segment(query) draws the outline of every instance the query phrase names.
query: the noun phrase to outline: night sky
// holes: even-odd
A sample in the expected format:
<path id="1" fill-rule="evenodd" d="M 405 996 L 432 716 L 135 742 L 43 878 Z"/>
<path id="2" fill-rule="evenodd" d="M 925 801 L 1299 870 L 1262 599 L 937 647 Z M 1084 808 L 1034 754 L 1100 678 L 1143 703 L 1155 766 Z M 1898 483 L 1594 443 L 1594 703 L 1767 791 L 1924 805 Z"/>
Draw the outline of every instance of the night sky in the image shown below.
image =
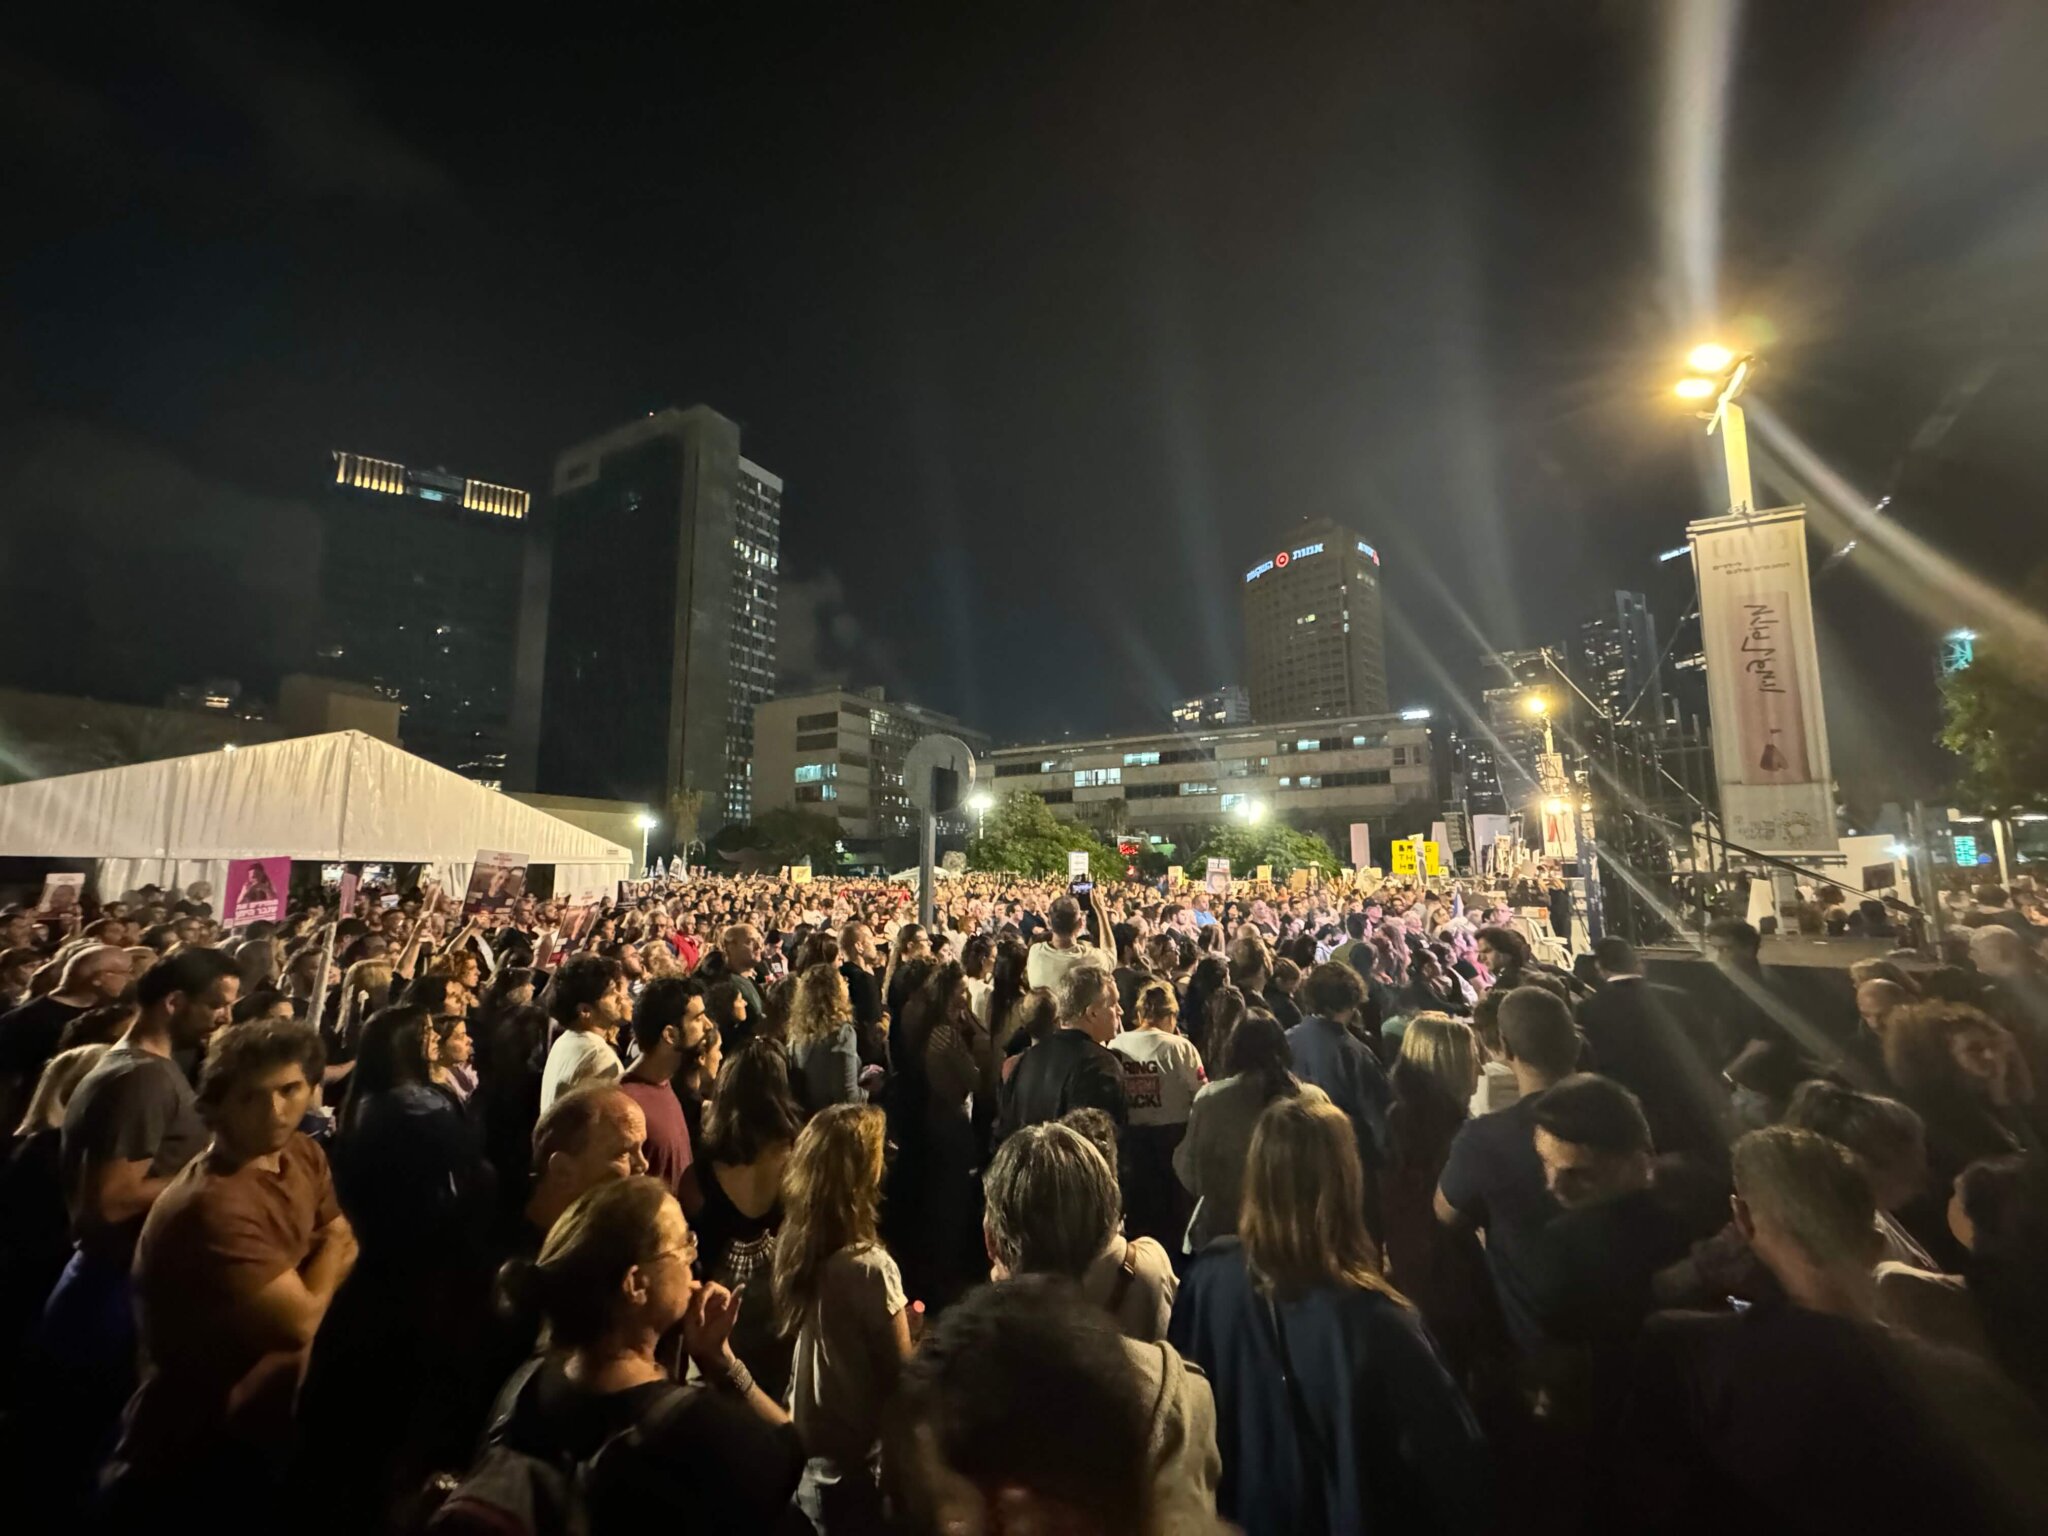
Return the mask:
<path id="1" fill-rule="evenodd" d="M 512 8 L 298 19 L 279 8 L 169 10 L 124 32 L 95 10 L 78 28 L 0 40 L 8 219 L 0 376 L 0 679 L 142 701 L 205 674 L 270 680 L 305 569 L 303 517 L 339 447 L 544 491 L 556 450 L 653 407 L 705 401 L 742 422 L 747 455 L 786 477 L 783 641 L 790 680 L 878 681 L 1007 738 L 1150 726 L 1168 701 L 1240 676 L 1240 574 L 1302 516 L 1344 518 L 1386 555 L 1395 702 L 1438 705 L 1483 682 L 1479 648 L 1556 641 L 1618 585 L 1648 587 L 1665 626 L 1686 608 L 1682 524 L 1723 504 L 1714 451 L 1667 395 L 1704 300 L 1671 231 L 1673 123 L 1713 143 L 1711 91 L 1685 111 L 1698 51 L 1672 64 L 1679 4 L 1269 4 L 690 7 L 622 25 L 608 8 L 546 7 L 536 31 Z M 1766 351 L 1758 396 L 1851 491 L 2000 587 L 2047 554 L 2048 6 L 1804 0 L 1747 8 L 1734 43 L 1717 213 L 1718 332 Z M 1915 580 L 1911 540 L 1841 560 L 1819 582 L 1837 773 L 1879 791 L 1931 771 L 1933 637 L 1978 617 L 1958 595 Z M 1825 499 L 1764 460 L 1760 500 Z M 1844 526 L 1815 509 L 1817 570 Z"/>

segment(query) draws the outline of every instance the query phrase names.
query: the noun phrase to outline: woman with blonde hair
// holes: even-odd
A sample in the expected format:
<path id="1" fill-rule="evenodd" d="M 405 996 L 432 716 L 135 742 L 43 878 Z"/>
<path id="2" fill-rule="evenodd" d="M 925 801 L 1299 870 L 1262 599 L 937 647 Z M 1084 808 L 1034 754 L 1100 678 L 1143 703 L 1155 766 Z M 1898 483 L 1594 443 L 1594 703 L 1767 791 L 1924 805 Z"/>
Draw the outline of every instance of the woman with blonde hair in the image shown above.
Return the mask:
<path id="1" fill-rule="evenodd" d="M 1385 1279 L 1364 1220 L 1364 1173 L 1349 1118 L 1326 1099 L 1301 1095 L 1277 1098 L 1266 1108 L 1251 1142 L 1236 1239 L 1217 1242 L 1198 1259 L 1180 1287 L 1168 1340 L 1209 1375 L 1215 1393 L 1223 1468 L 1217 1512 L 1255 1536 L 1313 1530 L 1486 1529 L 1486 1455 L 1478 1427 L 1416 1312 Z"/>
<path id="2" fill-rule="evenodd" d="M 849 987 L 836 962 L 812 964 L 796 976 L 788 1021 L 788 1037 L 798 1099 L 812 1113 L 839 1103 L 860 1102 L 859 1078 L 861 1067 Z"/>
<path id="3" fill-rule="evenodd" d="M 835 1535 L 884 1529 L 877 1476 L 883 1408 L 894 1391 L 901 1362 L 913 1350 L 909 1309 L 897 1264 L 878 1239 L 886 1117 L 871 1106 L 844 1104 L 825 1109 L 802 1130 L 783 1174 L 783 1226 L 776 1245 L 773 1284 L 778 1319 L 796 1337 L 790 1407 L 809 1459 L 797 1493 L 798 1506 L 817 1529 Z"/>
<path id="4" fill-rule="evenodd" d="M 336 1090 L 335 1098 L 353 1069 L 364 1027 L 370 1017 L 388 1005 L 393 989 L 394 967 L 388 958 L 360 960 L 350 965 L 343 976 L 340 1000 L 331 1030 L 321 1021 L 327 1063 L 323 1075 L 323 1084 Z"/>

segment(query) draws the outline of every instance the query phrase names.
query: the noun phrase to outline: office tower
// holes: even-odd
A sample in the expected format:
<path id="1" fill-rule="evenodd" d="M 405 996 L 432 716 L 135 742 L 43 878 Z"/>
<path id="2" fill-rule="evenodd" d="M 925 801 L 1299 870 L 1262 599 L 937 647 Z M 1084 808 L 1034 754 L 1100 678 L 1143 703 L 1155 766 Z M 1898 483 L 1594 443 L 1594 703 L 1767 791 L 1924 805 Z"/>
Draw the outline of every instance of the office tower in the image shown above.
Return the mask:
<path id="1" fill-rule="evenodd" d="M 1170 709 L 1171 719 L 1179 726 L 1231 726 L 1251 723 L 1252 716 L 1248 690 L 1242 684 L 1229 684 L 1209 693 L 1180 702 Z"/>
<path id="2" fill-rule="evenodd" d="M 725 813 L 729 822 L 751 821 L 755 709 L 774 692 L 777 651 L 781 479 L 743 457 L 739 460 L 735 494 L 735 532 L 732 583 L 732 663 L 726 748 Z"/>
<path id="3" fill-rule="evenodd" d="M 523 611 L 519 596 L 545 562 L 530 536 L 528 492 L 449 473 L 336 450 L 332 478 L 320 503 L 321 549 L 313 651 L 306 670 L 371 687 L 400 706 L 399 742 L 408 750 L 481 783 L 500 788 L 516 773 L 513 719 Z"/>
<path id="4" fill-rule="evenodd" d="M 1475 799 L 1480 799 L 1486 776 L 1491 773 L 1493 791 L 1502 798 L 1502 809 L 1515 810 L 1536 793 L 1538 759 L 1544 739 L 1544 717 L 1532 710 L 1532 702 L 1540 698 L 1550 709 L 1562 709 L 1565 687 L 1554 675 L 1540 648 L 1494 652 L 1481 659 L 1489 685 L 1482 690 L 1482 710 L 1488 730 L 1483 740 L 1474 742 L 1468 755 L 1468 781 Z"/>
<path id="5" fill-rule="evenodd" d="M 1610 719 L 1655 732 L 1664 720 L 1664 703 L 1655 620 L 1644 593 L 1615 591 L 1613 610 L 1586 620 L 1579 625 L 1571 657 L 1574 680 Z"/>
<path id="6" fill-rule="evenodd" d="M 1252 718 L 1259 722 L 1296 721 L 1385 713 L 1388 707 L 1380 586 L 1381 570 L 1378 553 L 1353 531 L 1324 518 L 1302 524 L 1284 542 L 1245 571 L 1243 604 Z"/>
<path id="7" fill-rule="evenodd" d="M 741 456 L 739 425 L 702 405 L 665 409 L 566 450 L 557 457 L 547 518 L 552 546 L 552 580 L 545 596 L 546 644 L 540 667 L 537 788 L 550 793 L 641 801 L 665 811 L 680 788 L 702 793 L 701 822 L 707 829 L 751 815 L 752 705 L 770 691 L 775 667 L 781 481 Z"/>
<path id="8" fill-rule="evenodd" d="M 916 741 L 930 734 L 956 735 L 978 755 L 987 751 L 988 739 L 947 714 L 887 697 L 882 688 L 860 690 L 832 689 L 770 699 L 756 707 L 753 730 L 756 749 L 753 791 L 757 809 L 803 808 L 835 816 L 846 839 L 880 839 L 905 836 L 917 830 L 916 814 L 905 792 L 903 757 Z M 953 833 L 966 828 L 963 816 L 940 830 Z"/>

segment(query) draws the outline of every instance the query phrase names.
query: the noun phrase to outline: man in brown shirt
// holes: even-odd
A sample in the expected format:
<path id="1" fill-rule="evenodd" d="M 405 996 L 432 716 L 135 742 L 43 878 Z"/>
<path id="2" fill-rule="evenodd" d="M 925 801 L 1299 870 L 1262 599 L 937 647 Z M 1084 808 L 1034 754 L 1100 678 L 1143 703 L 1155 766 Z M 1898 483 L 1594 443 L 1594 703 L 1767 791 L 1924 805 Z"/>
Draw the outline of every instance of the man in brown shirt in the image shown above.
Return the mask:
<path id="1" fill-rule="evenodd" d="M 305 1353 L 357 1251 L 349 1224 L 340 1212 L 325 1154 L 298 1129 L 324 1064 L 321 1044 L 312 1026 L 287 1020 L 261 1020 L 233 1026 L 215 1035 L 199 1080 L 198 1106 L 213 1132 L 209 1148 L 174 1177 L 151 1209 L 136 1250 L 135 1283 L 145 1362 L 143 1382 L 130 1403 L 110 1472 L 120 1499 L 145 1499 L 157 1519 L 168 1504 L 217 1521 L 224 1496 L 259 1500 L 281 1453 Z"/>

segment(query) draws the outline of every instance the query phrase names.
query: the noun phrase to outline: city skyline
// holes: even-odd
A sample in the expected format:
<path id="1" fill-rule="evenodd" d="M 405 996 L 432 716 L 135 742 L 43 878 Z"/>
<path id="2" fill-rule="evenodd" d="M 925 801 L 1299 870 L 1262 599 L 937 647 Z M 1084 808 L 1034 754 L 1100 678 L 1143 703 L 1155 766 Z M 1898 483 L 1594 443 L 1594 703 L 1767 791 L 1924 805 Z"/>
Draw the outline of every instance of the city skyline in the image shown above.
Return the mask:
<path id="1" fill-rule="evenodd" d="M 1999 132 L 2026 115 L 2048 18 L 2014 5 L 1912 36 L 1863 5 L 1749 11 L 1731 62 L 1725 173 L 1711 209 L 1719 292 L 1688 293 L 1668 172 L 1672 125 L 1649 117 L 1671 41 L 1656 10 L 1500 15 L 1482 33 L 1427 15 L 1203 18 L 1166 34 L 1138 8 L 1111 6 L 1087 29 L 1048 14 L 893 31 L 834 17 L 789 36 L 743 16 L 700 20 L 699 46 L 624 48 L 593 24 L 495 36 L 489 98 L 527 103 L 516 119 L 486 107 L 467 28 L 424 18 L 401 51 L 321 18 L 231 14 L 235 58 L 204 38 L 79 36 L 64 17 L 20 44 L 25 69 L 80 133 L 33 135 L 21 177 L 44 238 L 9 280 L 17 369 L 0 409 L 6 683 L 149 700 L 198 677 L 235 676 L 266 694 L 304 616 L 313 472 L 335 446 L 543 488 L 555 449 L 668 405 L 707 400 L 744 428 L 750 456 L 803 489 L 786 514 L 776 686 L 876 681 L 1012 739 L 1126 727 L 1247 671 L 1238 629 L 1214 611 L 1241 560 L 1308 515 L 1359 525 L 1386 560 L 1388 702 L 1446 709 L 1483 687 L 1482 653 L 1567 638 L 1604 591 L 1644 591 L 1663 625 L 1683 621 L 1657 560 L 1720 495 L 1708 445 L 1667 396 L 1672 364 L 1704 327 L 1738 328 L 1768 359 L 1755 389 L 1827 471 L 1757 448 L 1762 492 L 1814 502 L 1816 600 L 1840 774 L 1918 782 L 1939 769 L 1931 661 L 1942 634 L 1969 621 L 1904 602 L 1881 547 L 1838 534 L 1842 497 L 1866 499 L 1996 589 L 2012 588 L 2043 477 L 2029 446 L 2048 388 L 2030 350 L 2048 322 L 2042 255 L 2009 191 L 2041 145 Z M 1813 144 L 1790 157 L 1765 128 L 1794 89 Z M 1880 146 L 1940 140 L 1948 174 Z M 275 105 L 312 92 L 335 108 L 308 126 Z M 1050 115 L 1024 80 L 1051 80 L 1072 110 Z M 1896 85 L 1932 49 L 1949 67 Z M 1985 279 L 1934 289 L 1932 275 L 1964 268 Z M 762 122 L 761 93 L 802 104 Z"/>

